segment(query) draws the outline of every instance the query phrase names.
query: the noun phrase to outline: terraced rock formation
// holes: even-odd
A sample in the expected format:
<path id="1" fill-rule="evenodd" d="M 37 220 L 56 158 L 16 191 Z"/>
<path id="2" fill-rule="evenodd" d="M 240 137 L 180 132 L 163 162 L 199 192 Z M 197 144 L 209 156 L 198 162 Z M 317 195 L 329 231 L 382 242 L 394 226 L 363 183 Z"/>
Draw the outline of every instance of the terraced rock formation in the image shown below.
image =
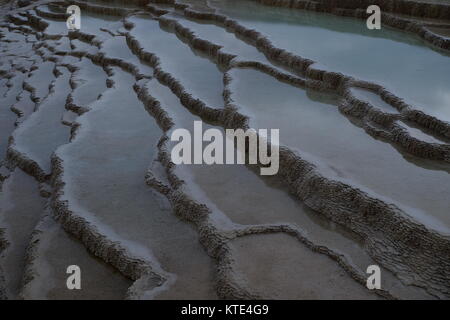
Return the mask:
<path id="1" fill-rule="evenodd" d="M 449 299 L 450 293 L 450 88 L 449 38 L 441 31 L 450 28 L 450 4 L 428 1 L 371 1 L 383 9 L 383 32 L 365 30 L 365 1 L 289 1 L 134 1 L 79 0 L 37 2 L 9 11 L 0 24 L 0 159 L 0 297 L 11 299 L 219 299 L 283 298 L 288 299 Z M 192 131 L 195 120 L 202 120 L 207 128 L 280 128 L 280 172 L 274 177 L 260 177 L 258 166 L 234 165 L 174 165 L 170 158 L 172 132 L 179 127 Z M 75 264 L 82 268 L 82 290 L 66 290 L 66 267 Z M 367 266 L 375 264 L 382 268 L 382 289 L 366 289 Z M 81 30 L 68 31 L 66 8 L 73 3 L 82 9 Z M 383 47 L 382 59 L 368 49 Z"/>

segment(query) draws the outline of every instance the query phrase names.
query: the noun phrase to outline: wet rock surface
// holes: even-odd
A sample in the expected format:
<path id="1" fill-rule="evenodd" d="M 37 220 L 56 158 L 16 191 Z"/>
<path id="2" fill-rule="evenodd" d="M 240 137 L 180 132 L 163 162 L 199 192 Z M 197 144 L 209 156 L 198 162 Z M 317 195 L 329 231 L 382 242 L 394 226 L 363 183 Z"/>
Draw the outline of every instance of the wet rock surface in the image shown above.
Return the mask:
<path id="1" fill-rule="evenodd" d="M 224 1 L 80 0 L 76 1 L 18 2 L 18 6 L 5 11 L 0 24 L 0 298 L 12 299 L 368 299 L 450 299 L 450 144 L 448 56 L 450 42 L 444 30 L 450 25 L 450 4 L 419 0 L 393 6 L 390 1 L 371 1 L 381 6 L 385 24 L 397 29 L 373 36 L 364 31 L 365 1 L 334 1 L 332 7 L 325 1 L 242 1 L 234 6 Z M 192 129 L 195 120 L 203 120 L 207 128 L 280 128 L 280 171 L 275 177 L 260 177 L 257 166 L 186 165 L 176 166 L 170 161 L 171 133 L 178 128 Z M 322 45 L 339 50 L 333 27 L 357 45 L 393 42 L 385 48 L 386 55 L 414 55 L 414 70 L 378 61 L 376 73 L 362 65 L 353 69 L 342 59 L 332 60 L 316 51 L 320 44 L 309 42 L 307 51 L 294 44 L 296 33 L 321 33 Z M 82 9 L 81 30 L 67 30 L 65 9 L 73 3 Z M 67 266 L 78 265 L 82 270 L 82 291 L 66 289 Z M 382 268 L 382 289 L 366 289 L 367 266 L 376 264 Z M 404 88 L 409 76 L 423 98 L 418 100 Z M 284 39 L 273 25 L 289 24 Z M 394 76 L 385 79 L 386 69 Z"/>

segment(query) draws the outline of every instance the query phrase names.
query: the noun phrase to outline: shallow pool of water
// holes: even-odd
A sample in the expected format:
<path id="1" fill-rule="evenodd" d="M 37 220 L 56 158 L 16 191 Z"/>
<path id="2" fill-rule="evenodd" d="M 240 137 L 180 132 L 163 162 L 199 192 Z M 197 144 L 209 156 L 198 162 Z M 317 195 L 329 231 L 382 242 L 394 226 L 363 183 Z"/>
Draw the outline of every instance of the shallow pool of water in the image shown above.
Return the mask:
<path id="1" fill-rule="evenodd" d="M 337 71 L 366 80 L 377 82 L 416 107 L 443 120 L 450 121 L 450 57 L 428 48 L 417 36 L 384 27 L 380 30 L 368 30 L 365 21 L 306 11 L 265 6 L 254 2 L 230 0 L 232 1 L 209 1 L 222 13 L 236 20 L 250 29 L 255 29 L 268 37 L 274 45 L 306 58 L 310 58 L 329 70 Z"/>

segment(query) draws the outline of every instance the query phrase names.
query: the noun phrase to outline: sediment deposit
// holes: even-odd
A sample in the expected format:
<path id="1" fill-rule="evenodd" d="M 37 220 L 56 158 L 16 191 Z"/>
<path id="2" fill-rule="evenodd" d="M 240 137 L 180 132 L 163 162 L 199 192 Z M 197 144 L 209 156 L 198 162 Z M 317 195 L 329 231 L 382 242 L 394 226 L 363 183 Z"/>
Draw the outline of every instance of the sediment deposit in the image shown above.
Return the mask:
<path id="1" fill-rule="evenodd" d="M 226 1 L 135 0 L 131 1 L 38 1 L 6 11 L 0 26 L 0 297 L 10 299 L 104 299 L 245 299 L 262 298 L 309 299 L 446 299 L 450 298 L 450 104 L 443 105 L 449 95 L 450 38 L 438 30 L 450 30 L 450 4 L 415 1 L 367 1 L 381 6 L 386 32 L 374 35 L 361 31 L 365 23 L 365 1 L 337 0 L 331 6 L 325 1 L 243 1 L 240 5 L 255 9 L 250 13 L 227 7 Z M 191 129 L 196 120 L 202 120 L 208 128 L 280 128 L 280 172 L 274 177 L 260 177 L 258 166 L 174 165 L 170 160 L 171 134 L 177 128 Z M 333 46 L 333 27 L 356 38 L 355 46 L 375 41 L 395 43 L 384 51 L 386 56 L 412 53 L 419 63 L 406 70 L 380 64 L 378 74 L 365 67 L 356 70 L 296 45 L 288 34 L 286 43 L 264 20 L 270 15 L 269 23 L 290 22 L 294 28 L 320 28 L 323 44 Z M 65 267 L 78 263 L 88 276 L 81 292 L 65 290 Z M 382 268 L 382 289 L 366 289 L 366 267 L 375 264 Z M 66 7 L 74 3 L 82 9 L 81 30 L 68 31 Z M 409 75 L 423 100 L 418 100 L 402 86 Z M 387 71 L 400 75 L 390 80 Z"/>

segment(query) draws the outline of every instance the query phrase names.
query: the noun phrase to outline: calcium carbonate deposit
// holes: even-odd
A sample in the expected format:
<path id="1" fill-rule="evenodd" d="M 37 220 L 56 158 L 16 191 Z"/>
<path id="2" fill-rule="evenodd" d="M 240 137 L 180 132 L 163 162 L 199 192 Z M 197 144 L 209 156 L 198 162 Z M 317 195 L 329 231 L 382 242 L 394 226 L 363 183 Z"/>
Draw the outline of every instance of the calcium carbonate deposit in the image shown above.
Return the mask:
<path id="1" fill-rule="evenodd" d="M 450 299 L 450 0 L 416 0 L 117 0 L 31 1 L 0 1 L 0 298 L 9 299 Z M 171 161 L 172 133 L 179 128 L 193 132 L 194 121 L 203 121 L 203 127 L 224 134 L 226 129 L 279 129 L 279 172 L 271 176 L 260 175 L 261 165 L 186 164 L 176 165 Z M 368 30 L 366 8 L 373 3 L 381 7 L 382 29 Z M 81 271 L 81 289 L 69 290 L 67 267 L 76 265 Z M 380 266 L 382 287 L 367 288 L 368 266 Z M 66 10 L 71 4 L 80 7 L 80 29 L 69 29 L 72 17 Z"/>

